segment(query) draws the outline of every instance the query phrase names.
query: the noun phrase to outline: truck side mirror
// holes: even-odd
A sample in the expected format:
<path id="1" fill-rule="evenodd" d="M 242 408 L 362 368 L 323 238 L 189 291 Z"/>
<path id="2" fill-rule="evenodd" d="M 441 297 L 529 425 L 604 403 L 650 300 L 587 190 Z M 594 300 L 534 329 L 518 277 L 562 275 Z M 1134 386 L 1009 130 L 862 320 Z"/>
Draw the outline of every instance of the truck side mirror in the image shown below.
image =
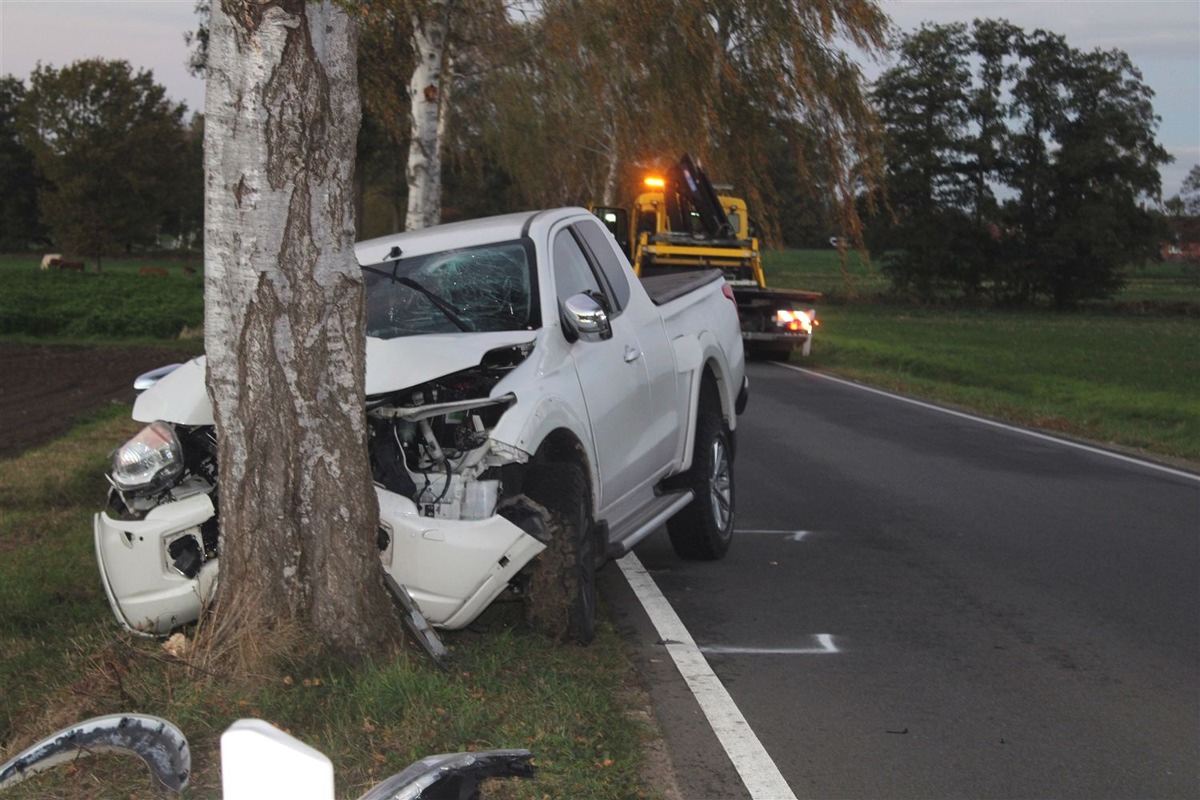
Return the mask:
<path id="1" fill-rule="evenodd" d="M 600 341 L 612 338 L 612 330 L 607 311 L 597 300 L 585 293 L 571 295 L 563 304 L 563 319 L 569 340 Z"/>

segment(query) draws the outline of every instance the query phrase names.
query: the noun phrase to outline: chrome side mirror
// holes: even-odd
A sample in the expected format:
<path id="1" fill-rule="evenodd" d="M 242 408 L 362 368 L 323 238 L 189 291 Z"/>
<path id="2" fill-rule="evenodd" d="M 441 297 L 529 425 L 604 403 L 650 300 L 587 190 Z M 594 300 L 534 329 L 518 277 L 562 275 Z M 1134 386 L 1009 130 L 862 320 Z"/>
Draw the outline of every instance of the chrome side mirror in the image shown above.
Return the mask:
<path id="1" fill-rule="evenodd" d="M 587 341 L 598 341 L 612 338 L 611 326 L 607 312 L 597 300 L 584 292 L 570 296 L 563 304 L 564 310 L 563 317 L 569 336 Z"/>

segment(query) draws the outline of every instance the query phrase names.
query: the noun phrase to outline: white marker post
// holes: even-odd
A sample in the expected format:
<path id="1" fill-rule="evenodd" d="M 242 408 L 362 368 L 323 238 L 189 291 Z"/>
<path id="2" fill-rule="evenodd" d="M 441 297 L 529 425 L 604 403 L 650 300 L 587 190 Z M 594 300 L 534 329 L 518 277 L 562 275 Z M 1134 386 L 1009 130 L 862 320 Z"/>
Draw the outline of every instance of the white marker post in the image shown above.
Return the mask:
<path id="1" fill-rule="evenodd" d="M 221 755 L 223 800 L 262 800 L 266 798 L 288 798 L 292 800 L 334 800 L 334 775 L 332 763 L 325 755 L 266 722 L 255 719 L 240 719 L 221 735 Z"/>

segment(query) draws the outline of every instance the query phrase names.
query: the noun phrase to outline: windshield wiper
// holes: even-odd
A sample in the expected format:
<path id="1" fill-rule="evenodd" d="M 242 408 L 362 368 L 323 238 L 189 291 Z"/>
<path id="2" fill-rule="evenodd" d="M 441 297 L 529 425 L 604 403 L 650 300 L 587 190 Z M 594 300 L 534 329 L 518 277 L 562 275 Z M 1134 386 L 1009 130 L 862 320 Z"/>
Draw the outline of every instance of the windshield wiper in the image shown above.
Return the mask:
<path id="1" fill-rule="evenodd" d="M 425 296 L 457 327 L 464 332 L 470 332 L 474 330 L 473 326 L 462 318 L 462 312 L 451 304 L 413 279 L 396 274 L 399 266 L 399 260 L 393 263 L 391 273 L 372 267 L 366 266 L 362 267 L 363 271 L 369 272 L 390 278 L 394 282 L 399 283 L 420 293 Z"/>
<path id="2" fill-rule="evenodd" d="M 393 275 L 393 280 L 424 295 L 453 323 L 462 331 L 469 332 L 474 329 L 461 316 L 461 311 L 445 300 L 413 279 L 406 277 Z"/>

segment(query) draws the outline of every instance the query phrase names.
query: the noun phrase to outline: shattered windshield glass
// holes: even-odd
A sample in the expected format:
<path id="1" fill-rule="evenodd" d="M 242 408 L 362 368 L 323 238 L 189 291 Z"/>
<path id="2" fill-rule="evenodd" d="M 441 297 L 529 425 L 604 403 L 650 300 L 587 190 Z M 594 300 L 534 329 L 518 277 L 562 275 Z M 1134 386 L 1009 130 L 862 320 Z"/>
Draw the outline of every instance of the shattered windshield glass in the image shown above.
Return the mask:
<path id="1" fill-rule="evenodd" d="M 527 240 L 517 240 L 400 259 L 363 268 L 367 302 L 367 335 L 384 339 L 421 334 L 531 330 L 540 326 L 536 294 L 536 277 L 532 244 Z"/>

